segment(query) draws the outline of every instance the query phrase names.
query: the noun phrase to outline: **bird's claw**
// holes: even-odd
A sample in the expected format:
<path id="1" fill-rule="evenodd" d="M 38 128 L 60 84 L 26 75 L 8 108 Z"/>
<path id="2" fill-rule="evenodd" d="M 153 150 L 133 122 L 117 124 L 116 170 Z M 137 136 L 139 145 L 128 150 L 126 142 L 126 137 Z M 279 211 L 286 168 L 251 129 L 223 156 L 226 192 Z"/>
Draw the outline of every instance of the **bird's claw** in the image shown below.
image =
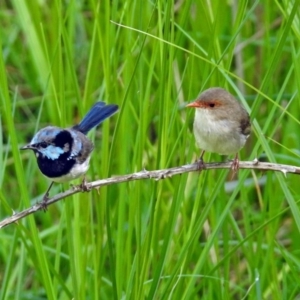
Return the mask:
<path id="1" fill-rule="evenodd" d="M 237 154 L 236 156 L 233 160 L 231 167 L 231 170 L 234 171 L 235 174 L 239 169 L 239 160 Z"/>
<path id="2" fill-rule="evenodd" d="M 47 211 L 48 203 L 47 203 L 50 198 L 49 197 L 49 192 L 53 184 L 53 183 L 52 181 L 46 192 L 44 196 L 43 197 L 42 202 L 40 202 L 40 206 L 42 210 L 44 210 L 45 213 Z"/>
<path id="3" fill-rule="evenodd" d="M 201 170 L 205 169 L 205 164 L 202 158 L 202 156 L 200 159 L 196 161 L 197 166 L 197 170 L 201 171 Z"/>
<path id="4" fill-rule="evenodd" d="M 79 185 L 81 189 L 83 192 L 87 192 L 91 190 L 91 187 L 89 187 L 85 177 L 84 177 L 81 184 Z"/>
<path id="5" fill-rule="evenodd" d="M 234 177 L 237 172 L 238 172 L 239 168 L 239 160 L 237 155 L 236 155 L 233 161 L 231 166 L 231 170 L 233 171 L 231 178 L 232 181 Z"/>
<path id="6" fill-rule="evenodd" d="M 47 203 L 49 199 L 49 192 L 46 192 L 46 193 L 43 198 L 41 202 L 40 201 L 40 206 L 43 211 L 46 212 L 48 207 L 48 203 Z"/>

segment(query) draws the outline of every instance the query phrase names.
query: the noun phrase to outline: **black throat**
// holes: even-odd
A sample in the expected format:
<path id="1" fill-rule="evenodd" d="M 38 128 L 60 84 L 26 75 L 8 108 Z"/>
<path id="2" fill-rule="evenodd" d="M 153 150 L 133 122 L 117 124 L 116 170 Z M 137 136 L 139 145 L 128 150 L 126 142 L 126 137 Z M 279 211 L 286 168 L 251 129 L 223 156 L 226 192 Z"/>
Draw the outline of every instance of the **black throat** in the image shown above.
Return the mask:
<path id="1" fill-rule="evenodd" d="M 37 161 L 39 168 L 44 175 L 50 178 L 54 178 L 63 176 L 69 173 L 75 164 L 77 159 L 70 157 L 72 150 L 73 139 L 69 131 L 63 130 L 56 136 L 53 142 L 54 145 L 63 149 L 65 151 L 56 159 L 51 159 L 45 156 L 40 153 L 38 154 Z"/>

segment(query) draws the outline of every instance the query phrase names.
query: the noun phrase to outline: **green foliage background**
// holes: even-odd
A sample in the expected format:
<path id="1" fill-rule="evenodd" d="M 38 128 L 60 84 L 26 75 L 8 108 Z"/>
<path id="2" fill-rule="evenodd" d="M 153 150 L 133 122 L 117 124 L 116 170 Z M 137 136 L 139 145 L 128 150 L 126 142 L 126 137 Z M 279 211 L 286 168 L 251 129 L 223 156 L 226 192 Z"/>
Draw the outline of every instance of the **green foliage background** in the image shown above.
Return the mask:
<path id="1" fill-rule="evenodd" d="M 192 132 L 193 110 L 184 108 L 200 91 L 213 86 L 222 86 L 237 96 L 251 114 L 253 129 L 251 137 L 240 154 L 242 160 L 258 159 L 299 166 L 300 136 L 299 132 L 300 40 L 300 0 L 267 1 L 179 0 L 138 1 L 55 0 L 51 1 L 14 0 L 0 2 L 0 98 L 0 215 L 2 219 L 39 201 L 50 183 L 40 174 L 33 153 L 19 151 L 20 147 L 28 142 L 36 131 L 46 125 L 70 126 L 78 122 L 96 100 L 119 104 L 121 110 L 89 135 L 96 144 L 87 178 L 93 180 L 116 175 L 183 165 L 194 161 L 199 155 Z M 74 196 L 49 207 L 47 213 L 39 212 L 0 230 L 0 299 L 294 299 L 300 296 L 300 250 L 299 176 L 241 170 L 233 181 L 228 170 L 215 170 L 178 176 L 160 181 L 148 180 L 115 185 Z M 205 161 L 221 161 L 220 155 L 206 153 Z M 56 184 L 50 192 L 54 194 L 70 186 Z"/>

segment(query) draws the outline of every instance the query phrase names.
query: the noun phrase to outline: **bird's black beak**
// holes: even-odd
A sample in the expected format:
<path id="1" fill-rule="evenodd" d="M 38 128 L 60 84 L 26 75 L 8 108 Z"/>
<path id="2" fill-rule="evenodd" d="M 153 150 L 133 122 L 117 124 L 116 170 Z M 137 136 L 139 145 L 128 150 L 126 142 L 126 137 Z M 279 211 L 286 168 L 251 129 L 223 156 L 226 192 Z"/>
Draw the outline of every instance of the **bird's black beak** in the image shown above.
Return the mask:
<path id="1" fill-rule="evenodd" d="M 27 145 L 26 145 L 20 148 L 20 150 L 25 150 L 29 149 L 34 150 L 35 148 L 33 145 L 29 144 Z"/>

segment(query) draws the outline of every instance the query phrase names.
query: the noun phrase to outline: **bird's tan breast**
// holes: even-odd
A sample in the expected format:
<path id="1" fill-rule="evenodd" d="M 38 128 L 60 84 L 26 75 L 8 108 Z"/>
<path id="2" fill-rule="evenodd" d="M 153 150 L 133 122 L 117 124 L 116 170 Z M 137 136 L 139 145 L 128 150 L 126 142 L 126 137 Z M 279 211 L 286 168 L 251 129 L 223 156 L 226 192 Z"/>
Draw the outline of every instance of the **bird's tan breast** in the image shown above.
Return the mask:
<path id="1" fill-rule="evenodd" d="M 225 155 L 233 154 L 239 151 L 244 145 L 247 139 L 248 135 L 244 135 L 241 131 L 240 124 L 234 118 L 230 118 L 230 116 L 227 118 L 218 119 L 209 111 L 201 109 L 196 109 L 196 113 L 194 123 L 194 133 L 197 144 L 201 149 L 206 151 L 220 154 Z"/>

